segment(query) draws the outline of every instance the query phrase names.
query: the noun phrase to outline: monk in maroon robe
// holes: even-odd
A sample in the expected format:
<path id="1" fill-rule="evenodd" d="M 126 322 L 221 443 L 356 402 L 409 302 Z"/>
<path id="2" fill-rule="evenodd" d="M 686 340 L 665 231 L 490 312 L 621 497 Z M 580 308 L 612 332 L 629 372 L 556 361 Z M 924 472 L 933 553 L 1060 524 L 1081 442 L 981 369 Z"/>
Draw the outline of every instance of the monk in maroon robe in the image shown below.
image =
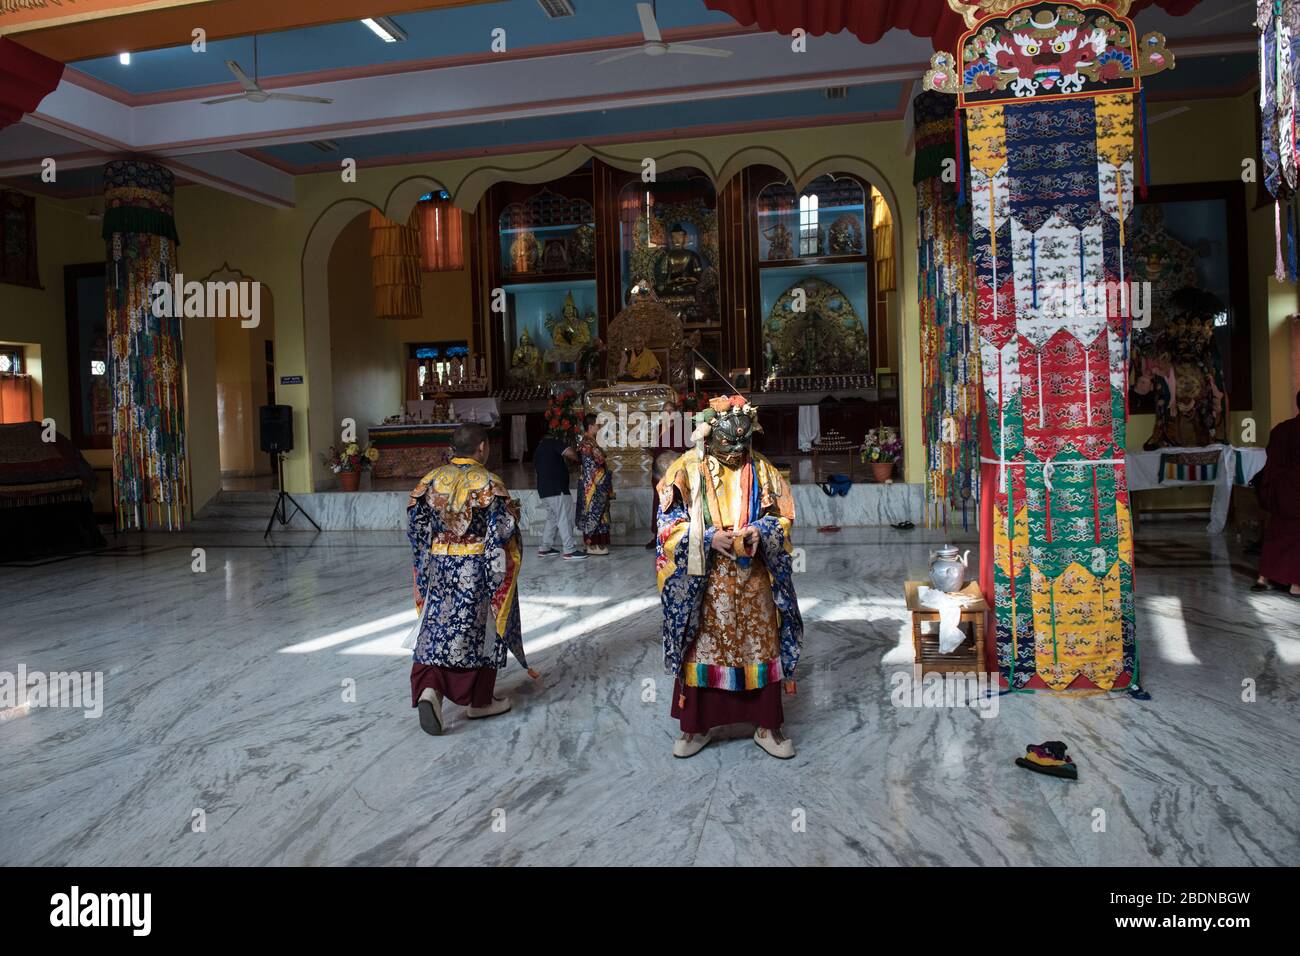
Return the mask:
<path id="1" fill-rule="evenodd" d="M 1269 515 L 1265 528 L 1257 582 L 1253 590 L 1265 590 L 1272 583 L 1289 587 L 1291 595 L 1300 596 L 1300 414 L 1272 428 L 1267 447 L 1267 462 L 1261 474 L 1258 486 L 1261 504 Z M 1300 407 L 1300 393 L 1296 404 Z"/>

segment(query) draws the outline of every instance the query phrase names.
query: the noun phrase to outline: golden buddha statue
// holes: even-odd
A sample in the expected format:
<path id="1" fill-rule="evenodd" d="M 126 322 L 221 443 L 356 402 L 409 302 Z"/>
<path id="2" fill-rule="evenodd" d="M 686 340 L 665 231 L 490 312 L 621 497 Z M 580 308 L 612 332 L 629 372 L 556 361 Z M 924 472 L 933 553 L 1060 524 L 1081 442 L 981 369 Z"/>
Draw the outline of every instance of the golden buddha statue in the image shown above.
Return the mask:
<path id="1" fill-rule="evenodd" d="M 693 304 L 694 296 L 704 271 L 704 265 L 699 254 L 687 246 L 687 232 L 679 222 L 671 227 L 669 247 L 662 252 L 655 265 L 655 290 L 660 299 L 671 306 L 679 307 L 688 300 Z"/>
<path id="2" fill-rule="evenodd" d="M 584 319 L 575 304 L 572 291 L 567 293 L 559 318 L 548 314 L 545 324 L 554 346 L 547 351 L 545 357 L 546 361 L 562 364 L 575 362 L 592 339 L 591 324 L 594 315 Z"/>
<path id="3" fill-rule="evenodd" d="M 538 380 L 541 366 L 541 354 L 533 342 L 527 328 L 520 335 L 518 343 L 511 356 L 511 366 L 507 374 L 507 378 L 512 384 L 521 385 L 533 384 Z"/>

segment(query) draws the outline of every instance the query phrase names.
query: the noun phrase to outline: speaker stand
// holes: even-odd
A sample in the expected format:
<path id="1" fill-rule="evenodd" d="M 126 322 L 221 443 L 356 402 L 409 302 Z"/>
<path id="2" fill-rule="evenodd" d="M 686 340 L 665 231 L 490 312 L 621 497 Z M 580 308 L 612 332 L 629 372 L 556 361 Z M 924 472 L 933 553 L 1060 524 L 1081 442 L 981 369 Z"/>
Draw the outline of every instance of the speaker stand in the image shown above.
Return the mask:
<path id="1" fill-rule="evenodd" d="M 278 521 L 281 526 L 287 526 L 296 514 L 302 514 L 311 525 L 320 533 L 321 528 L 290 494 L 284 490 L 283 469 L 283 452 L 276 452 L 278 468 L 278 483 L 279 493 L 264 535 L 264 539 L 268 537 L 274 524 Z M 287 512 L 290 503 L 296 509 L 291 513 Z"/>

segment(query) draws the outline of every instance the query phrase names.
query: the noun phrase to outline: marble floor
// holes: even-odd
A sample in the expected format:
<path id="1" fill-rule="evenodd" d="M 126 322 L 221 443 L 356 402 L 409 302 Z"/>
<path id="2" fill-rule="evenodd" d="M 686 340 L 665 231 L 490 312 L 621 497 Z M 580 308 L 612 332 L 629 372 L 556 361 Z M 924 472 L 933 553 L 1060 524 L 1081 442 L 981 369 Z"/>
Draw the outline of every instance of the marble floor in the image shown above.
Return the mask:
<path id="1" fill-rule="evenodd" d="M 787 729 L 800 750 L 788 763 L 768 758 L 739 727 L 689 761 L 672 759 L 671 681 L 661 673 L 657 603 L 647 552 L 631 546 L 583 563 L 529 557 L 521 586 L 527 644 L 542 679 L 533 682 L 513 663 L 497 685 L 514 695 L 513 713 L 477 723 L 449 704 L 447 736 L 426 737 L 409 705 L 408 656 L 398 646 L 410 623 L 408 551 L 396 533 L 280 534 L 264 545 L 259 532 L 136 537 L 98 555 L 0 569 L 0 670 L 103 672 L 102 716 L 88 719 L 80 709 L 8 707 L 0 713 L 0 864 L 440 864 L 1297 865 L 1300 856 L 1300 602 L 1283 594 L 1249 594 L 1251 561 L 1228 536 L 1207 537 L 1195 521 L 1143 528 L 1137 577 L 1142 679 L 1152 698 L 1022 694 L 995 697 L 996 709 L 894 707 L 892 674 L 909 672 L 911 655 L 900 582 L 924 571 L 933 533 L 871 528 L 802 536 L 807 568 L 796 580 L 808 632 L 796 697 L 786 698 Z M 1012 764 L 1027 742 L 1063 738 L 1082 771 L 1077 784 L 1029 774 Z"/>

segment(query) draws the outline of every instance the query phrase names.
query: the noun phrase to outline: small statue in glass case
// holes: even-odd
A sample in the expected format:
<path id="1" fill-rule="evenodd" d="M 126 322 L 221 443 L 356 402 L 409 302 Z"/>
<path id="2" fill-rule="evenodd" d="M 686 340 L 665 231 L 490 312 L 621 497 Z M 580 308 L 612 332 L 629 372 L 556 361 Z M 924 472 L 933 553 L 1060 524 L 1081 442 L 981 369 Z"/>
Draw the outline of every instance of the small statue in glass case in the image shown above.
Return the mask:
<path id="1" fill-rule="evenodd" d="M 791 230 L 783 223 L 777 222 L 763 230 L 762 234 L 769 242 L 766 259 L 771 260 L 786 260 L 794 258 Z"/>

